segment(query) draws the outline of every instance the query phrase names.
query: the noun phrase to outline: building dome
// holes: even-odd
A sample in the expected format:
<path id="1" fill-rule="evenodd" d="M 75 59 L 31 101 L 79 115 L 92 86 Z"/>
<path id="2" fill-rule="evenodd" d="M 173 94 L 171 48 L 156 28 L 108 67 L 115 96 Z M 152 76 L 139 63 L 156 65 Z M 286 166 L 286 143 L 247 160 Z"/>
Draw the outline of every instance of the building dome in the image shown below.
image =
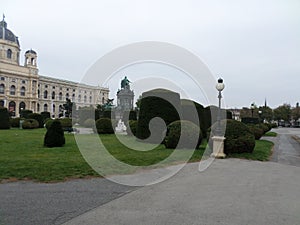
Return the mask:
<path id="1" fill-rule="evenodd" d="M 26 54 L 31 53 L 32 54 L 36 54 L 34 55 L 38 54 L 33 50 L 32 49 L 28 50 L 24 53 Z"/>
<path id="2" fill-rule="evenodd" d="M 3 19 L 0 23 L 0 39 L 16 43 L 19 47 L 19 44 L 18 37 L 13 34 L 13 32 L 8 29 L 7 28 L 7 24 L 4 20 L 4 17 Z"/>

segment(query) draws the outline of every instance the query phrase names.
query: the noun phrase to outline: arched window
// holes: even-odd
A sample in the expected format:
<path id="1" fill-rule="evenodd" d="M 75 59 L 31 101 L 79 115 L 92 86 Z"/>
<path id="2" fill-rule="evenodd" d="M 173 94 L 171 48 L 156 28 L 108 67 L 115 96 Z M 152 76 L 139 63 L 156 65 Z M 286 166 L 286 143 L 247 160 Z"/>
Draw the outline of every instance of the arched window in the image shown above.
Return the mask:
<path id="1" fill-rule="evenodd" d="M 7 52 L 7 58 L 10 59 L 12 58 L 12 53 L 11 49 L 8 49 Z"/>
<path id="2" fill-rule="evenodd" d="M 9 111 L 12 116 L 15 116 L 16 103 L 14 101 L 10 101 L 12 102 L 9 102 Z"/>
<path id="3" fill-rule="evenodd" d="M 92 103 L 92 96 L 89 97 L 89 102 Z"/>
<path id="4" fill-rule="evenodd" d="M 62 100 L 62 92 L 60 92 L 59 95 L 59 100 Z"/>
<path id="5" fill-rule="evenodd" d="M 44 92 L 44 99 L 47 99 L 48 95 L 48 91 L 46 89 Z"/>
<path id="6" fill-rule="evenodd" d="M 40 90 L 38 88 L 38 98 L 40 98 Z"/>
<path id="7" fill-rule="evenodd" d="M 0 100 L 0 106 L 4 107 L 4 100 Z"/>
<path id="8" fill-rule="evenodd" d="M 52 112 L 55 113 L 55 108 L 56 108 L 54 103 L 52 107 Z"/>
<path id="9" fill-rule="evenodd" d="M 5 92 L 5 85 L 4 84 L 0 84 L 0 94 L 4 94 Z"/>
<path id="10" fill-rule="evenodd" d="M 69 99 L 69 93 L 66 94 L 66 99 Z"/>
<path id="11" fill-rule="evenodd" d="M 48 105 L 46 104 L 44 104 L 44 112 L 47 112 L 48 110 Z"/>
<path id="12" fill-rule="evenodd" d="M 10 95 L 15 95 L 15 86 L 13 84 L 10 88 Z"/>
<path id="13" fill-rule="evenodd" d="M 105 102 L 105 98 L 103 96 L 102 98 L 102 104 L 106 103 Z"/>
<path id="14" fill-rule="evenodd" d="M 19 105 L 19 112 L 21 113 L 23 109 L 24 111 L 26 108 L 26 104 L 23 102 L 22 101 Z"/>
<path id="15" fill-rule="evenodd" d="M 40 110 L 40 105 L 41 104 L 37 103 L 37 112 L 41 111 Z"/>
<path id="16" fill-rule="evenodd" d="M 20 94 L 21 96 L 25 96 L 25 87 L 23 85 L 20 90 Z"/>
<path id="17" fill-rule="evenodd" d="M 72 96 L 72 100 L 74 103 L 75 99 L 75 94 L 73 92 Z"/>
<path id="18" fill-rule="evenodd" d="M 88 102 L 87 101 L 87 96 L 84 96 L 84 103 Z"/>
<path id="19" fill-rule="evenodd" d="M 52 97 L 51 97 L 53 101 L 55 98 L 55 92 L 53 90 L 52 95 Z"/>

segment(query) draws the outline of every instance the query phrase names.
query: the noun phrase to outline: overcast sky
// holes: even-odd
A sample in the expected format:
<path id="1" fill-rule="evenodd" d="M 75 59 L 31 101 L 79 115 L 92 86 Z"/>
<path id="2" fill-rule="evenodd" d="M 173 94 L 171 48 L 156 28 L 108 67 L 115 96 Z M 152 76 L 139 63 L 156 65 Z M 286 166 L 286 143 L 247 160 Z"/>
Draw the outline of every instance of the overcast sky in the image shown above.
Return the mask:
<path id="1" fill-rule="evenodd" d="M 196 54 L 209 68 L 216 78 L 222 77 L 226 86 L 224 92 L 226 107 L 249 107 L 253 101 L 258 105 L 263 105 L 266 97 L 269 106 L 274 108 L 284 103 L 296 104 L 300 99 L 299 91 L 300 83 L 300 0 L 251 0 L 247 1 L 239 0 L 162 0 L 127 0 L 71 1 L 63 0 L 40 1 L 28 0 L 24 1 L 8 0 L 0 0 L 0 5 L 9 28 L 19 39 L 23 56 L 27 49 L 33 48 L 38 54 L 38 64 L 41 75 L 66 79 L 76 81 L 80 81 L 90 67 L 101 57 L 118 47 L 139 41 L 161 41 L 171 43 L 182 47 Z M 134 75 L 130 76 L 133 72 L 151 76 L 155 73 L 159 73 L 159 67 L 147 69 L 154 71 L 141 71 L 148 67 L 142 66 L 124 71 L 109 84 L 112 99 L 114 98 L 121 78 L 124 74 L 133 82 L 137 79 Z M 193 99 L 201 101 L 195 89 Z M 25 62 L 22 57 L 21 63 Z"/>

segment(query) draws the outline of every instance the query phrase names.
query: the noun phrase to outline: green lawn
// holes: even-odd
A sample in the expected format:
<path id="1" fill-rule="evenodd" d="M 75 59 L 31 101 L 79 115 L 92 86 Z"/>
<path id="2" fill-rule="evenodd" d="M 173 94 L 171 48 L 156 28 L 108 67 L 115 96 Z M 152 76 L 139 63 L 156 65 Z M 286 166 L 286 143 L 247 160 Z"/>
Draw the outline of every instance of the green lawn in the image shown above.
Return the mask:
<path id="1" fill-rule="evenodd" d="M 276 137 L 277 135 L 277 133 L 275 132 L 266 132 L 268 133 L 264 134 L 264 136 L 271 137 Z"/>
<path id="2" fill-rule="evenodd" d="M 61 148 L 45 148 L 42 141 L 47 130 L 43 129 L 26 130 L 14 129 L 9 130 L 0 130 L 0 180 L 11 179 L 28 179 L 46 182 L 55 181 L 61 181 L 70 178 L 81 178 L 89 176 L 100 176 L 86 162 L 83 158 L 78 148 L 73 134 L 65 134 L 66 140 L 66 145 Z M 134 166 L 145 166 L 152 165 L 165 159 L 174 151 L 166 148 L 162 144 L 150 151 L 137 151 L 128 148 L 118 141 L 115 135 L 101 135 L 101 140 L 112 156 L 121 161 Z M 257 141 L 256 147 L 254 153 L 250 154 L 231 155 L 230 157 L 244 158 L 258 160 L 267 160 L 271 152 L 272 143 L 265 141 Z M 193 154 L 189 161 L 196 162 L 200 160 L 204 152 L 207 143 L 204 140 L 200 149 L 195 151 L 186 149 L 181 151 L 171 160 L 165 162 L 165 164 L 175 164 L 183 161 L 187 154 Z M 130 143 L 131 142 L 138 146 L 145 146 L 151 148 L 151 144 L 139 143 L 132 137 L 124 136 L 125 140 Z M 81 137 L 85 138 L 87 144 L 95 135 L 82 135 Z M 103 157 L 101 166 L 113 167 Z M 131 173 L 136 170 L 130 170 L 120 171 L 120 173 Z M 112 169 L 108 174 L 113 174 L 117 172 Z M 93 150 L 93 145 L 88 146 Z"/>

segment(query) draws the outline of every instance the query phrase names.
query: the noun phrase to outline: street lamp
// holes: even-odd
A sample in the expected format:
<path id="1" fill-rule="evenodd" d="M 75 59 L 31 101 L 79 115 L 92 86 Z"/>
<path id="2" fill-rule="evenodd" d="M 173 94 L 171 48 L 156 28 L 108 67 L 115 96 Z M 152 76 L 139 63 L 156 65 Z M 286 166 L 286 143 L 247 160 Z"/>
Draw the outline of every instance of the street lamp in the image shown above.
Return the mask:
<path id="1" fill-rule="evenodd" d="M 226 156 L 224 153 L 224 142 L 225 138 L 222 134 L 221 125 L 221 100 L 222 96 L 221 92 L 224 90 L 225 86 L 223 82 L 223 79 L 219 78 L 216 87 L 219 93 L 218 95 L 219 103 L 217 119 L 217 127 L 215 131 L 216 136 L 212 137 L 213 143 L 213 152 L 211 155 L 211 157 L 220 158 L 225 158 Z"/>
<path id="2" fill-rule="evenodd" d="M 253 118 L 254 109 L 255 109 L 254 103 L 252 103 L 250 109 L 251 109 L 252 117 Z"/>
<path id="3" fill-rule="evenodd" d="M 223 82 L 223 79 L 219 78 L 218 81 L 218 83 L 216 85 L 216 89 L 217 89 L 219 93 L 218 95 L 219 103 L 218 110 L 217 121 L 218 125 L 216 130 L 216 134 L 217 136 L 221 136 L 221 121 L 220 123 L 221 119 L 221 100 L 222 96 L 221 92 L 224 90 L 225 86 Z"/>
<path id="4" fill-rule="evenodd" d="M 262 113 L 262 111 L 260 109 L 258 112 L 259 116 L 259 120 L 261 120 L 258 122 L 263 122 L 262 117 L 261 119 Z"/>

